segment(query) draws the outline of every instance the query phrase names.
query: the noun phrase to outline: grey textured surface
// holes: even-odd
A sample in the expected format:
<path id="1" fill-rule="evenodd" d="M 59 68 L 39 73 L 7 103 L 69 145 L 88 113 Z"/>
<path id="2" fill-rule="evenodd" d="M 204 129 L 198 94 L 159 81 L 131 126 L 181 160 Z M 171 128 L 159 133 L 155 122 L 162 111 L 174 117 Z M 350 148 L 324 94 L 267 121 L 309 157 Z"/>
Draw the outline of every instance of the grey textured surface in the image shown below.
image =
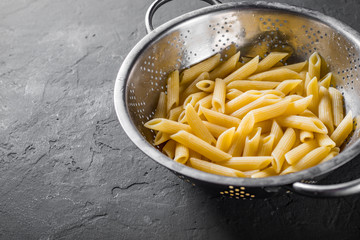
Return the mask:
<path id="1" fill-rule="evenodd" d="M 112 100 L 114 80 L 119 67 L 128 52 L 145 34 L 143 16 L 151 1 L 139 0 L 98 1 L 94 0 L 63 1 L 31 0 L 1 0 L 0 5 L 0 228 L 0 239 L 214 239 L 284 239 L 358 239 L 360 235 L 360 196 L 336 199 L 310 199 L 292 194 L 264 200 L 244 201 L 226 200 L 215 198 L 184 182 L 162 167 L 156 164 L 135 147 L 124 133 L 115 116 Z M 297 0 L 283 0 L 282 2 L 314 9 L 339 19 L 359 31 L 360 2 L 356 0 L 326 1 Z M 188 11 L 207 4 L 189 0 L 177 0 L 164 7 L 156 16 L 155 25 Z M 330 175 L 324 182 L 337 182 L 356 178 L 360 169 L 359 158 Z"/>

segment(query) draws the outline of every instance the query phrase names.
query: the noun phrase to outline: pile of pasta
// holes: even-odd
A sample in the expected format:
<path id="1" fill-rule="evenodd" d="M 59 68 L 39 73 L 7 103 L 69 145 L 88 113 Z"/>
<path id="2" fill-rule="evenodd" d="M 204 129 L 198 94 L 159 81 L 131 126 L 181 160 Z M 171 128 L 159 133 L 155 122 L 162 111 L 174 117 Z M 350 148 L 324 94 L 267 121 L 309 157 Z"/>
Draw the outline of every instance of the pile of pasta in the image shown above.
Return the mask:
<path id="1" fill-rule="evenodd" d="M 329 160 L 338 154 L 341 146 L 353 129 L 353 122 L 351 110 L 344 118 L 343 96 L 337 89 L 330 86 L 332 72 L 320 77 L 321 65 L 325 63 L 317 52 L 313 53 L 307 61 L 287 65 L 283 63 L 290 54 L 281 52 L 271 52 L 260 61 L 258 55 L 245 63 L 240 61 L 240 51 L 225 61 L 220 61 L 221 55 L 217 54 L 185 70 L 180 75 L 178 70 L 170 73 L 167 79 L 167 91 L 160 93 L 158 104 L 153 119 L 145 123 L 145 127 L 157 131 L 153 144 L 162 146 L 162 152 L 175 161 L 205 172 L 234 177 L 246 177 L 257 178 L 287 174 L 306 169 Z"/>

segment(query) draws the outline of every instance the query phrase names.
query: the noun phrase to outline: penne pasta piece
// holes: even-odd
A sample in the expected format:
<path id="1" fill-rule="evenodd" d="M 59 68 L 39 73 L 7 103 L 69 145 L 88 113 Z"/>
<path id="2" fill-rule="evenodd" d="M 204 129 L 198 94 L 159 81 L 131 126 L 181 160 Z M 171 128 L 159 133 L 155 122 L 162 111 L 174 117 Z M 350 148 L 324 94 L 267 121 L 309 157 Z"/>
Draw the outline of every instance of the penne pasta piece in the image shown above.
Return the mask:
<path id="1" fill-rule="evenodd" d="M 179 122 L 185 124 L 187 123 L 187 119 L 185 113 L 185 109 L 179 114 L 178 121 Z"/>
<path id="2" fill-rule="evenodd" d="M 151 129 L 164 132 L 164 133 L 173 134 L 181 130 L 187 131 L 190 132 L 191 130 L 190 126 L 177 122 L 162 118 L 156 118 L 149 121 L 144 124 L 145 127 Z"/>
<path id="3" fill-rule="evenodd" d="M 242 66 L 238 69 L 233 72 L 223 79 L 227 85 L 228 84 L 235 80 L 240 80 L 245 79 L 249 76 L 255 72 L 258 66 L 259 60 L 259 56 L 257 56 Z"/>
<path id="4" fill-rule="evenodd" d="M 244 92 L 250 90 L 264 90 L 273 89 L 279 85 L 281 83 L 279 82 L 262 81 L 242 80 L 235 80 L 227 85 L 227 89 L 231 89 L 233 88 Z"/>
<path id="5" fill-rule="evenodd" d="M 336 147 L 336 143 L 326 134 L 320 134 L 316 133 L 316 135 L 315 133 L 316 139 L 319 145 L 320 146 L 333 148 Z"/>
<path id="6" fill-rule="evenodd" d="M 254 128 L 260 127 L 262 130 L 261 132 L 262 134 L 270 132 L 272 127 L 272 122 L 271 120 L 267 120 L 265 121 L 257 122 L 254 126 Z"/>
<path id="7" fill-rule="evenodd" d="M 170 135 L 161 131 L 158 131 L 155 136 L 154 143 L 155 147 L 157 145 L 159 145 L 169 140 L 170 139 Z"/>
<path id="8" fill-rule="evenodd" d="M 166 154 L 169 158 L 174 159 L 175 155 L 176 142 L 174 140 L 170 139 L 164 146 L 162 149 L 162 152 Z"/>
<path id="9" fill-rule="evenodd" d="M 279 68 L 281 69 L 277 69 L 269 70 L 265 72 L 258 73 L 247 78 L 250 80 L 265 81 L 269 81 L 278 82 L 289 79 L 299 79 L 300 77 L 298 73 L 289 69 L 285 68 Z"/>
<path id="10" fill-rule="evenodd" d="M 153 119 L 154 118 L 165 118 L 167 115 L 167 109 L 166 96 L 165 92 L 161 92 L 159 96 L 158 104 L 157 105 Z"/>
<path id="11" fill-rule="evenodd" d="M 289 95 L 284 98 L 289 99 L 290 99 L 290 103 L 291 102 L 297 101 L 303 99 L 305 98 L 299 95 Z"/>
<path id="12" fill-rule="evenodd" d="M 313 79 L 315 76 L 318 79 L 320 79 L 321 61 L 321 59 L 318 53 L 316 52 L 314 52 L 309 58 L 309 65 L 308 70 L 310 78 Z"/>
<path id="13" fill-rule="evenodd" d="M 269 156 L 251 156 L 249 157 L 234 157 L 226 161 L 219 163 L 220 165 L 234 169 L 242 171 L 246 171 L 263 169 L 269 165 L 273 159 L 273 157 Z"/>
<path id="14" fill-rule="evenodd" d="M 198 137 L 210 144 L 216 144 L 216 140 L 212 135 L 205 125 L 204 125 L 202 121 L 194 109 L 191 104 L 188 104 L 185 109 L 185 113 L 187 121 L 192 130 L 193 133 Z"/>
<path id="15" fill-rule="evenodd" d="M 217 141 L 216 143 L 216 147 L 221 150 L 225 152 L 227 152 L 229 149 L 232 143 L 233 138 L 235 131 L 235 127 L 232 127 L 225 131 L 219 136 Z"/>
<path id="16" fill-rule="evenodd" d="M 290 54 L 282 52 L 271 52 L 271 53 L 267 55 L 264 59 L 259 62 L 257 69 L 255 72 L 256 73 L 262 72 L 267 70 L 274 66 L 276 64 L 281 60 Z"/>
<path id="17" fill-rule="evenodd" d="M 280 97 L 272 94 L 267 94 L 244 106 L 231 114 L 231 116 L 236 117 L 241 119 L 242 118 L 250 111 L 254 109 L 274 104 L 280 101 L 281 99 Z"/>
<path id="18" fill-rule="evenodd" d="M 283 131 L 277 121 L 274 119 L 272 122 L 272 128 L 271 126 L 270 136 L 271 134 L 274 138 L 273 143 L 273 147 L 276 147 L 278 143 L 282 137 L 283 135 Z"/>
<path id="19" fill-rule="evenodd" d="M 326 127 L 319 119 L 307 117 L 292 115 L 290 116 L 281 117 L 277 118 L 277 120 L 280 125 L 284 127 L 289 127 L 307 131 L 321 133 L 325 134 L 329 133 Z"/>
<path id="20" fill-rule="evenodd" d="M 285 160 L 285 154 L 292 148 L 294 144 L 296 139 L 296 134 L 293 128 L 287 128 L 284 134 L 274 149 L 271 154 L 274 157 L 272 161 L 272 166 L 277 173 L 280 173 L 283 164 Z"/>
<path id="21" fill-rule="evenodd" d="M 197 83 L 203 80 L 209 79 L 209 73 L 207 72 L 203 72 L 192 82 L 190 84 L 187 88 L 180 92 L 182 92 L 182 93 L 180 97 L 181 100 L 180 103 L 183 103 L 186 98 L 190 95 L 192 94 L 200 91 L 196 86 Z"/>
<path id="22" fill-rule="evenodd" d="M 210 80 L 202 80 L 200 81 L 196 84 L 196 86 L 197 88 L 202 91 L 207 92 L 212 92 L 214 91 L 215 83 L 214 81 Z"/>
<path id="23" fill-rule="evenodd" d="M 308 153 L 319 146 L 316 140 L 311 140 L 306 142 L 305 142 L 292 149 L 285 154 L 285 158 L 288 164 L 293 165 L 297 163 L 299 161 Z"/>
<path id="24" fill-rule="evenodd" d="M 285 114 L 288 115 L 296 115 L 304 112 L 308 107 L 312 101 L 313 96 L 311 95 L 304 98 L 291 102 L 290 103 L 287 110 L 286 110 Z"/>
<path id="25" fill-rule="evenodd" d="M 199 170 L 210 173 L 220 175 L 232 177 L 246 177 L 246 175 L 240 171 L 222 166 L 220 165 L 205 161 L 195 158 L 190 158 L 190 162 L 192 167 Z"/>
<path id="26" fill-rule="evenodd" d="M 331 72 L 327 74 L 320 80 L 320 86 L 322 86 L 328 89 L 330 86 L 331 81 L 332 77 L 332 73 Z"/>
<path id="27" fill-rule="evenodd" d="M 189 158 L 196 158 L 201 159 L 202 155 L 201 157 L 201 154 L 192 150 L 189 150 Z M 189 161 L 186 162 L 189 163 Z"/>
<path id="28" fill-rule="evenodd" d="M 240 55 L 240 51 L 238 51 L 238 52 L 226 61 L 219 66 L 214 69 L 214 70 L 210 72 L 210 79 L 214 80 L 217 78 L 224 78 L 236 69 L 236 66 L 238 62 Z"/>
<path id="29" fill-rule="evenodd" d="M 300 141 L 303 143 L 307 141 L 309 141 L 313 139 L 314 139 L 314 135 L 313 132 L 308 131 L 304 130 L 301 130 L 300 133 Z"/>
<path id="30" fill-rule="evenodd" d="M 188 96 L 185 100 L 183 104 L 183 107 L 186 108 L 186 105 L 191 104 L 193 106 L 195 106 L 196 103 L 207 96 L 208 96 L 208 94 L 204 92 L 196 92 L 198 93 L 194 93 Z"/>
<path id="31" fill-rule="evenodd" d="M 225 131 L 229 128 L 226 128 L 222 126 L 206 121 L 202 121 L 203 123 L 214 137 L 217 138 Z"/>
<path id="32" fill-rule="evenodd" d="M 182 164 L 185 164 L 189 158 L 189 149 L 183 145 L 179 143 L 176 143 L 175 151 L 175 155 L 174 160 L 175 161 Z"/>
<path id="33" fill-rule="evenodd" d="M 214 162 L 218 162 L 225 161 L 231 158 L 231 155 L 222 151 L 199 138 L 192 134 L 182 130 L 170 136 L 171 138 L 172 139 L 179 143 L 180 143 L 185 146 L 192 150 L 197 152 Z"/>
<path id="34" fill-rule="evenodd" d="M 311 79 L 311 80 L 307 86 L 306 91 L 307 96 L 313 95 L 313 97 L 311 102 L 308 108 L 314 113 L 316 114 L 318 113 L 319 97 L 319 93 L 318 82 L 316 77 L 315 77 Z"/>
<path id="35" fill-rule="evenodd" d="M 310 76 L 308 72 L 306 72 L 304 84 L 304 93 L 303 91 L 304 96 L 307 96 L 307 88 L 309 84 L 312 79 L 311 80 Z"/>
<path id="36" fill-rule="evenodd" d="M 318 115 L 320 120 L 324 123 L 328 130 L 329 134 L 331 134 L 334 130 L 333 115 L 332 110 L 331 101 L 328 89 L 322 86 L 320 86 L 319 95 L 320 101 L 319 99 L 318 111 Z"/>
<path id="37" fill-rule="evenodd" d="M 181 77 L 181 83 L 182 85 L 193 81 L 194 80 L 202 73 L 205 72 L 209 72 L 215 68 L 220 62 L 220 59 L 221 55 L 219 54 L 215 54 L 215 55 L 193 66 L 188 69 L 186 69 L 182 72 Z"/>
<path id="38" fill-rule="evenodd" d="M 180 106 L 179 106 L 175 108 L 171 109 L 168 115 L 168 119 L 170 120 L 177 121 L 181 113 L 184 110 L 182 105 Z"/>
<path id="39" fill-rule="evenodd" d="M 332 87 L 329 87 L 329 92 L 331 100 L 332 105 L 333 119 L 334 124 L 336 127 L 340 124 L 344 117 L 343 106 L 343 97 L 340 91 Z"/>
<path id="40" fill-rule="evenodd" d="M 215 86 L 213 95 L 212 100 L 212 105 L 214 109 L 218 112 L 225 113 L 225 107 L 226 89 L 226 85 L 224 81 L 222 79 L 218 78 L 215 81 Z"/>
<path id="41" fill-rule="evenodd" d="M 259 122 L 270 119 L 275 118 L 284 114 L 284 113 L 287 109 L 290 103 L 290 101 L 289 99 L 285 99 L 281 101 L 268 106 L 263 107 L 256 109 L 252 110 L 247 114 L 251 113 L 254 116 L 255 122 Z"/>
<path id="42" fill-rule="evenodd" d="M 178 70 L 174 70 L 169 76 L 167 80 L 167 112 L 168 112 L 173 108 L 179 105 L 179 72 Z"/>
<path id="43" fill-rule="evenodd" d="M 199 115 L 200 111 L 200 107 L 201 107 L 205 108 L 210 109 L 212 105 L 212 100 L 213 94 L 209 94 L 209 95 L 201 99 L 197 102 L 196 103 L 194 107 L 195 110 Z"/>
<path id="44" fill-rule="evenodd" d="M 201 113 L 203 113 L 205 117 L 208 121 L 225 127 L 229 128 L 238 126 L 240 122 L 240 119 L 221 113 L 211 110 L 201 107 L 200 108 Z"/>
<path id="45" fill-rule="evenodd" d="M 258 151 L 258 156 L 270 156 L 273 149 L 274 143 L 274 135 L 271 134 L 263 138 L 261 138 Z"/>
<path id="46" fill-rule="evenodd" d="M 272 68 L 272 70 L 279 69 L 285 69 L 283 68 L 289 69 L 296 72 L 300 73 L 304 68 L 307 64 L 309 62 L 305 61 L 303 62 L 288 65 L 280 66 L 281 67 Z"/>
<path id="47" fill-rule="evenodd" d="M 319 164 L 323 163 L 333 158 L 339 154 L 339 152 L 335 150 L 331 150 L 330 152 Z"/>
<path id="48" fill-rule="evenodd" d="M 244 148 L 245 140 L 247 135 L 250 134 L 252 130 L 255 123 L 255 119 L 252 113 L 250 112 L 242 119 L 235 133 L 233 143 L 230 148 L 229 152 L 233 157 L 236 156 L 241 156 Z"/>
<path id="49" fill-rule="evenodd" d="M 248 91 L 244 93 L 233 99 L 225 104 L 225 113 L 229 114 L 246 105 L 253 101 L 254 101 L 259 98 L 263 95 L 263 93 L 259 91 Z"/>
<path id="50" fill-rule="evenodd" d="M 303 170 L 314 166 L 322 161 L 330 152 L 330 148 L 328 147 L 318 147 L 308 153 L 299 161 L 294 165 L 292 166 L 298 171 Z"/>
<path id="51" fill-rule="evenodd" d="M 241 95 L 242 93 L 243 95 L 243 92 L 236 89 L 230 89 L 227 93 L 226 95 L 226 99 L 231 100 L 232 100 Z"/>
<path id="52" fill-rule="evenodd" d="M 251 134 L 246 137 L 245 142 L 243 154 L 244 158 L 246 156 L 256 156 L 256 154 L 258 150 L 260 140 L 261 132 L 261 128 L 255 128 Z"/>
<path id="53" fill-rule="evenodd" d="M 271 167 L 267 168 L 257 173 L 252 174 L 251 177 L 252 178 L 263 178 L 272 176 L 276 175 L 276 174 L 275 170 Z"/>
<path id="54" fill-rule="evenodd" d="M 292 166 L 290 166 L 288 167 L 282 171 L 279 175 L 284 175 L 292 173 L 299 171 L 298 170 Z"/>
<path id="55" fill-rule="evenodd" d="M 274 89 L 282 92 L 286 95 L 301 83 L 303 81 L 300 79 L 298 80 L 286 80 L 281 82 L 281 83 Z"/>
<path id="56" fill-rule="evenodd" d="M 331 139 L 335 142 L 337 147 L 340 147 L 345 140 L 351 132 L 353 128 L 353 122 L 352 113 L 350 110 L 347 115 L 345 117 L 340 123 L 331 135 Z"/>

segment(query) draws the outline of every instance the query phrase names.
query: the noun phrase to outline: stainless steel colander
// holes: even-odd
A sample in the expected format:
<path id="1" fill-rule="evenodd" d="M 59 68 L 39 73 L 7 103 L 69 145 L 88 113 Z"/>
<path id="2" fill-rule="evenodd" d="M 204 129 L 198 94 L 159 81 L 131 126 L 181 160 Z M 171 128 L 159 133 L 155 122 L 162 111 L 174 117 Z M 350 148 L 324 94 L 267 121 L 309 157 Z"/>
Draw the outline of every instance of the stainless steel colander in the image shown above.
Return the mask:
<path id="1" fill-rule="evenodd" d="M 286 175 L 257 179 L 225 177 L 199 171 L 173 161 L 164 155 L 150 143 L 154 140 L 154 132 L 144 127 L 144 123 L 152 118 L 160 92 L 166 90 L 166 75 L 176 69 L 182 69 L 205 59 L 220 51 L 224 60 L 227 56 L 227 51 L 234 46 L 241 51 L 241 55 L 251 57 L 273 51 L 291 51 L 294 57 L 288 62 L 308 59 L 311 54 L 316 51 L 327 60 L 329 70 L 333 72 L 335 80 L 332 84 L 343 93 L 346 111 L 351 110 L 356 117 L 360 112 L 360 81 L 360 35 L 349 27 L 334 19 L 318 12 L 278 3 L 233 3 L 221 4 L 216 0 L 206 0 L 211 6 L 178 17 L 155 29 L 152 26 L 152 16 L 159 7 L 170 0 L 157 0 L 150 7 L 146 16 L 147 35 L 133 48 L 124 61 L 119 71 L 115 84 L 114 97 L 116 112 L 122 126 L 129 137 L 142 151 L 155 161 L 169 169 L 182 179 L 194 185 L 204 186 L 218 194 L 239 199 L 251 199 L 257 197 L 267 197 L 275 193 L 289 190 L 308 195 L 330 197 L 360 193 L 360 180 L 327 186 L 310 184 L 354 158 L 360 152 L 359 129 L 355 129 L 343 148 L 342 152 L 332 160 L 303 171 Z"/>

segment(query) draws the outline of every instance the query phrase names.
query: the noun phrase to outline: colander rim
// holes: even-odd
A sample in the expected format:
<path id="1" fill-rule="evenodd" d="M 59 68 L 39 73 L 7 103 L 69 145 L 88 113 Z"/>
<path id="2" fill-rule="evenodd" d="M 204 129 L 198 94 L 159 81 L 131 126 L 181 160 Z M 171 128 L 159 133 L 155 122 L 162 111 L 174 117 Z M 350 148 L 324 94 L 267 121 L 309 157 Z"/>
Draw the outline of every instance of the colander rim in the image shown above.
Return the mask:
<path id="1" fill-rule="evenodd" d="M 126 101 L 126 88 L 127 80 L 132 69 L 131 67 L 138 57 L 153 41 L 162 37 L 164 33 L 193 18 L 214 12 L 230 10 L 262 9 L 267 10 L 278 10 L 285 11 L 290 14 L 295 14 L 311 18 L 331 27 L 343 35 L 355 44 L 360 45 L 360 36 L 358 32 L 334 18 L 323 14 L 317 11 L 282 3 L 272 3 L 259 1 L 251 3 L 247 2 L 227 3 L 205 7 L 182 15 L 167 22 L 158 27 L 140 40 L 132 49 L 124 60 L 120 68 L 116 78 L 114 90 L 114 103 L 117 116 L 125 132 L 133 143 L 149 157 L 153 160 L 165 167 L 183 176 L 210 183 L 221 185 L 256 187 L 280 186 L 294 183 L 305 179 L 309 180 L 330 172 L 338 168 L 352 159 L 360 152 L 360 140 L 358 140 L 343 152 L 327 162 L 323 163 L 302 171 L 285 175 L 263 178 L 239 178 L 222 176 L 208 173 L 197 170 L 176 162 L 166 156 L 156 149 L 142 136 L 133 123 L 129 114 Z"/>

